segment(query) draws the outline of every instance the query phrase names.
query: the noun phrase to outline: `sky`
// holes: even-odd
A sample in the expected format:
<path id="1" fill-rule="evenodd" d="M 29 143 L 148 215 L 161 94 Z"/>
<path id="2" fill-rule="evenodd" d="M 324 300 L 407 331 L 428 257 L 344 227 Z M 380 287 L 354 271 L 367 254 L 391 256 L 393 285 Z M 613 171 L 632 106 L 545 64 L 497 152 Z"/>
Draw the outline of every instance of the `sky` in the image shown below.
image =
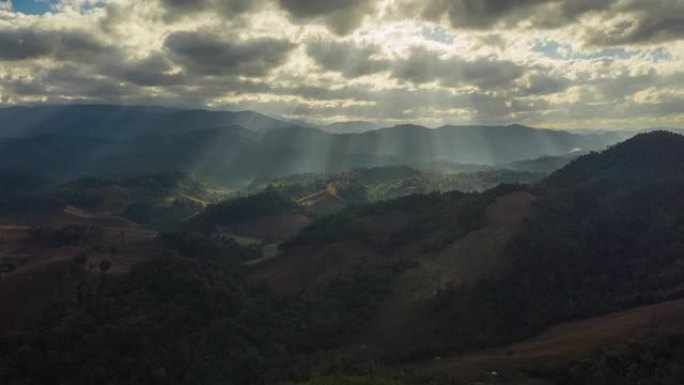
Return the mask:
<path id="1" fill-rule="evenodd" d="M 40 104 L 105 103 L 239 110 L 249 109 L 290 119 L 318 123 L 359 120 L 385 124 L 414 123 L 435 126 L 446 124 L 521 124 L 550 128 L 626 129 L 652 127 L 684 127 L 684 0 L 9 0 L 0 0 L 0 106 Z"/>

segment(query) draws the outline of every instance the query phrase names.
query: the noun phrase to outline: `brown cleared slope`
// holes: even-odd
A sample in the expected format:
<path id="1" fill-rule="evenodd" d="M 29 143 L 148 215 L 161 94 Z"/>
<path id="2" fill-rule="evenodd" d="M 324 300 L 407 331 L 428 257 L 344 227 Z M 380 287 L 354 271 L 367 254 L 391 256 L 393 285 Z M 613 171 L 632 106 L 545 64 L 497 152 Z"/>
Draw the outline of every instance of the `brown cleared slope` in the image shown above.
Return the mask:
<path id="1" fill-rule="evenodd" d="M 504 248 L 526 217 L 534 198 L 529 192 L 517 191 L 500 197 L 487 208 L 484 220 L 485 226 L 456 241 L 441 253 L 421 255 L 417 258 L 420 262 L 418 267 L 402 273 L 396 280 L 387 299 L 381 307 L 362 339 L 369 344 L 384 347 L 400 346 L 422 338 L 431 323 L 429 317 L 430 300 L 434 297 L 438 290 L 448 284 L 459 285 L 467 283 L 487 275 L 492 275 L 505 266 Z"/>
<path id="2" fill-rule="evenodd" d="M 110 215 L 99 215 L 86 212 L 73 206 L 66 206 L 64 210 L 65 218 L 66 221 L 75 221 L 90 225 L 114 228 L 135 228 L 140 226 L 138 224 L 128 219 L 122 217 Z"/>
<path id="3" fill-rule="evenodd" d="M 126 274 L 135 265 L 161 252 L 162 248 L 155 232 L 137 228 L 130 229 L 112 228 L 104 228 L 102 240 L 98 249 L 86 244 L 60 247 L 44 246 L 36 243 L 29 235 L 30 228 L 21 226 L 0 226 L 0 259 L 9 258 L 18 266 L 12 271 L 0 274 L 0 328 L 28 327 L 41 320 L 54 301 L 62 299 L 72 280 L 71 276 L 74 267 L 72 263 L 74 257 L 78 255 L 89 255 L 88 264 L 85 269 L 96 277 L 102 274 L 98 267 L 99 260 L 107 259 L 112 263 L 106 275 Z"/>
<path id="4" fill-rule="evenodd" d="M 254 265 L 255 269 L 249 277 L 254 281 L 265 284 L 278 292 L 286 294 L 295 294 L 328 278 L 347 271 L 361 261 L 377 260 L 388 257 L 379 253 L 376 249 L 363 242 L 356 240 L 347 240 L 339 242 L 318 244 L 308 244 L 296 247 L 274 258 L 265 259 Z M 377 242 L 387 241 L 391 235 L 407 225 L 409 218 L 403 211 L 396 211 L 387 214 L 366 216 L 358 219 L 356 225 L 366 234 Z"/>
<path id="5" fill-rule="evenodd" d="M 639 307 L 595 318 L 562 324 L 551 328 L 536 337 L 521 342 L 495 349 L 420 363 L 413 367 L 456 376 L 461 378 L 481 374 L 494 369 L 502 370 L 527 367 L 560 358 L 567 358 L 576 355 L 588 353 L 605 345 L 631 339 L 648 330 L 657 327 L 681 326 L 684 322 L 684 298 L 659 304 Z"/>

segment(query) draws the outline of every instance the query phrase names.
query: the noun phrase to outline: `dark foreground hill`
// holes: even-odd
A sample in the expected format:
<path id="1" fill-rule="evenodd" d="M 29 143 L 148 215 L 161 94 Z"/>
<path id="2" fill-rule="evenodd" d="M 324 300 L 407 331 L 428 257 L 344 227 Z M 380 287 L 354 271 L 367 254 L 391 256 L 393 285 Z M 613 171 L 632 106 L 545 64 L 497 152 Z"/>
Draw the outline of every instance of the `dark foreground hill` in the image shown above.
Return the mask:
<path id="1" fill-rule="evenodd" d="M 684 193 L 684 137 L 669 133 L 657 132 L 639 136 L 599 154 L 582 157 L 527 192 L 501 191 L 485 201 L 453 195 L 399 201 L 383 209 L 342 213 L 313 225 L 287 246 L 281 259 L 268 262 L 254 273 L 257 280 L 267 282 L 279 290 L 305 293 L 353 271 L 359 263 L 372 271 L 388 261 L 409 263 L 409 267 L 393 275 L 367 321 L 364 342 L 397 359 L 496 346 L 528 337 L 558 322 L 584 318 L 644 304 L 663 302 L 684 296 L 684 249 L 681 240 L 684 233 L 684 207 L 680 198 Z M 443 231 L 465 231 L 448 237 Z M 532 207 L 526 208 L 530 194 L 534 200 Z M 473 215 L 483 221 L 468 222 Z"/>

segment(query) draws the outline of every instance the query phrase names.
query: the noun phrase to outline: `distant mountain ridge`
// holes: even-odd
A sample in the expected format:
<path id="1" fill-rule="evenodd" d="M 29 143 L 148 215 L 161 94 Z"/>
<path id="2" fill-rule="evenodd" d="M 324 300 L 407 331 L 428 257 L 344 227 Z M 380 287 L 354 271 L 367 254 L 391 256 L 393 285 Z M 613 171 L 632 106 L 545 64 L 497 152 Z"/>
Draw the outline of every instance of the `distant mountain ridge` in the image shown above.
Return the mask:
<path id="1" fill-rule="evenodd" d="M 26 137 L 49 134 L 101 138 L 123 138 L 154 134 L 170 134 L 224 126 L 238 125 L 257 132 L 264 132 L 272 129 L 290 127 L 292 123 L 274 118 L 252 111 L 214 111 L 198 109 L 191 110 L 174 108 L 139 106 L 97 105 L 82 105 L 77 104 L 61 106 L 52 105 L 0 108 L 0 137 Z"/>
<path id="2" fill-rule="evenodd" d="M 382 127 L 376 124 L 371 122 L 361 121 L 347 121 L 345 122 L 337 122 L 326 125 L 321 127 L 322 130 L 327 132 L 334 133 L 338 133 L 342 134 L 347 133 L 353 134 L 354 133 L 362 133 L 375 130 L 381 129 Z"/>
<path id="3" fill-rule="evenodd" d="M 57 179 L 95 175 L 110 176 L 127 176 L 170 171 L 185 171 L 207 177 L 214 182 L 245 185 L 255 178 L 312 172 L 337 172 L 360 168 L 392 166 L 442 164 L 498 167 L 516 162 L 544 157 L 564 157 L 573 152 L 601 150 L 616 142 L 612 136 L 537 129 L 520 125 L 498 126 L 445 126 L 434 129 L 416 125 L 405 124 L 359 133 L 330 133 L 314 127 L 298 125 L 250 111 L 238 112 L 176 109 L 170 108 L 102 105 L 16 107 L 0 109 L 0 143 L 0 170 L 17 170 Z"/>

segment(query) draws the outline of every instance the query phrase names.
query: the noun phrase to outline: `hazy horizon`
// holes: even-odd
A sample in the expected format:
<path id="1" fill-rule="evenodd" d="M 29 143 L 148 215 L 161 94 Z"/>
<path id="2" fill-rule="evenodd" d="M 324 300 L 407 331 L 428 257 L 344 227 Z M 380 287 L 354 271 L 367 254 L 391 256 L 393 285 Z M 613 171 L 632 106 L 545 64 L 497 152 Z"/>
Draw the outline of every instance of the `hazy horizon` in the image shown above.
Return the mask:
<path id="1" fill-rule="evenodd" d="M 522 126 L 538 130 L 564 131 L 582 133 L 636 133 L 654 130 L 684 130 L 684 126 L 672 126 L 616 127 L 546 127 L 521 123 L 515 121 L 490 124 L 466 123 L 456 123 L 444 122 L 438 125 L 430 125 L 412 121 L 384 123 L 379 120 L 346 120 L 322 122 L 294 119 L 289 119 L 283 116 L 263 112 L 251 109 L 240 109 L 199 107 L 192 107 L 150 104 L 128 104 L 100 103 L 96 102 L 90 103 L 65 103 L 61 104 L 49 103 L 22 104 L 12 105 L 0 105 L 0 109 L 19 107 L 27 108 L 38 107 L 62 107 L 66 108 L 76 106 L 112 106 L 128 108 L 155 108 L 188 111 L 197 110 L 214 112 L 253 113 L 295 124 L 307 125 L 316 128 L 324 128 L 329 125 L 362 124 L 367 123 L 376 127 L 362 131 L 363 132 L 408 125 L 413 125 L 433 129 L 438 129 L 446 127 L 457 127 L 486 126 L 499 127 Z M 334 133 L 345 133 L 344 131 Z"/>

